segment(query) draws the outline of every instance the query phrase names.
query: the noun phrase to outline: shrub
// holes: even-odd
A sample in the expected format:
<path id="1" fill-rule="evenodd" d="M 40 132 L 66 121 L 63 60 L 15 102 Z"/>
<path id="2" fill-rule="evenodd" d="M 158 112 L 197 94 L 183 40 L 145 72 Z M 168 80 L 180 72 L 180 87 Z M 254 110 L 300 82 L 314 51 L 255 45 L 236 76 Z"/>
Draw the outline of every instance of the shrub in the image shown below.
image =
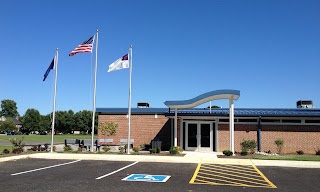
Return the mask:
<path id="1" fill-rule="evenodd" d="M 53 146 L 52 150 L 55 151 L 56 151 L 56 146 Z"/>
<path id="2" fill-rule="evenodd" d="M 143 144 L 140 144 L 140 148 L 143 149 L 145 149 L 145 143 L 141 143 Z"/>
<path id="3" fill-rule="evenodd" d="M 172 146 L 169 151 L 171 155 L 172 154 L 177 154 L 182 152 L 183 150 L 182 151 L 181 147 L 177 146 Z"/>
<path id="4" fill-rule="evenodd" d="M 125 153 L 125 146 L 119 146 L 118 150 L 120 151 L 118 152 L 122 154 Z"/>
<path id="5" fill-rule="evenodd" d="M 139 152 L 139 148 L 135 147 L 132 149 L 135 153 L 138 153 Z"/>
<path id="6" fill-rule="evenodd" d="M 174 149 L 170 149 L 169 152 L 170 154 L 174 155 L 179 153 L 178 150 Z"/>
<path id="7" fill-rule="evenodd" d="M 224 150 L 223 153 L 224 155 L 229 156 L 233 155 L 233 152 L 229 150 Z"/>
<path id="8" fill-rule="evenodd" d="M 23 142 L 23 137 L 20 139 L 13 137 L 9 139 L 9 140 L 13 146 L 12 154 L 13 153 L 18 154 L 22 152 L 23 152 L 23 148 L 25 145 Z"/>
<path id="9" fill-rule="evenodd" d="M 315 150 L 316 155 L 320 155 L 320 148 L 317 148 L 319 149 Z"/>
<path id="10" fill-rule="evenodd" d="M 38 146 L 32 146 L 31 149 L 33 151 L 37 151 L 38 150 Z"/>
<path id="11" fill-rule="evenodd" d="M 150 154 L 155 154 L 157 150 L 156 148 L 153 148 L 149 149 Z"/>
<path id="12" fill-rule="evenodd" d="M 249 153 L 246 151 L 242 151 L 241 154 L 241 156 L 245 156 Z"/>
<path id="13" fill-rule="evenodd" d="M 161 151 L 161 149 L 160 148 L 156 148 L 156 153 L 160 153 Z"/>
<path id="14" fill-rule="evenodd" d="M 15 148 L 11 151 L 13 152 L 11 153 L 18 154 L 23 152 L 23 149 Z"/>
<path id="15" fill-rule="evenodd" d="M 11 152 L 9 150 L 5 148 L 4 150 L 3 148 L 3 154 L 7 154 Z"/>
<path id="16" fill-rule="evenodd" d="M 277 145 L 277 150 L 278 154 L 281 154 L 282 149 L 284 145 L 284 140 L 280 139 L 276 139 L 278 140 L 275 140 L 275 144 Z"/>
<path id="17" fill-rule="evenodd" d="M 104 152 L 109 152 L 111 148 L 108 146 L 103 146 L 103 148 L 102 148 Z"/>
<path id="18" fill-rule="evenodd" d="M 72 147 L 70 145 L 66 145 L 65 147 L 64 145 L 64 150 L 65 152 L 72 151 Z"/>
<path id="19" fill-rule="evenodd" d="M 295 152 L 299 155 L 303 155 L 304 153 L 304 151 L 303 150 L 299 150 Z"/>
<path id="20" fill-rule="evenodd" d="M 252 154 L 255 152 L 255 147 L 256 149 L 257 144 L 255 140 L 245 140 L 240 143 L 242 150 L 242 152 L 248 152 L 249 149 Z"/>

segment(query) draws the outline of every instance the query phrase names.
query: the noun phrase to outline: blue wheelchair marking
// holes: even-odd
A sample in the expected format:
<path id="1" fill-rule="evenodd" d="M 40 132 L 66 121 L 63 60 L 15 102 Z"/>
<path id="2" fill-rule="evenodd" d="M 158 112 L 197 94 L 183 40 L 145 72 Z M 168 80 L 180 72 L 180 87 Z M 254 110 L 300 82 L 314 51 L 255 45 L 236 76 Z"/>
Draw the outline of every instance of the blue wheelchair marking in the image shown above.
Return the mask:
<path id="1" fill-rule="evenodd" d="M 165 182 L 172 176 L 164 175 L 157 175 L 141 174 L 132 174 L 127 177 L 121 180 L 128 181 L 137 181 L 154 182 Z"/>

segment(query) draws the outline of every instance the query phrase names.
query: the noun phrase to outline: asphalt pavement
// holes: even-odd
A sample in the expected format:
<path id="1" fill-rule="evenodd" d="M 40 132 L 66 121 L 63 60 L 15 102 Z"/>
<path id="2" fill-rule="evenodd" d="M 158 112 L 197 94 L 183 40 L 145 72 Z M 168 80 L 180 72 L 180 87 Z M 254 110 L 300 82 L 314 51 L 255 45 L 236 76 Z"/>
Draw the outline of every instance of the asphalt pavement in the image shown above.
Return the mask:
<path id="1" fill-rule="evenodd" d="M 320 186 L 319 180 L 320 176 L 319 169 L 284 167 L 236 165 L 236 170 L 234 165 L 210 163 L 177 163 L 130 161 L 82 160 L 72 157 L 75 159 L 53 159 L 34 158 L 25 158 L 0 163 L 0 179 L 1 191 L 11 192 L 28 191 L 36 192 L 49 191 L 55 192 L 62 191 L 95 191 L 93 192 L 112 191 L 116 192 L 129 191 L 149 192 L 158 191 L 174 192 L 181 191 L 192 192 L 215 191 L 226 192 L 230 191 L 237 192 L 250 191 L 254 192 L 281 191 L 299 192 L 304 191 L 315 192 L 319 190 Z M 168 177 L 165 182 L 158 182 L 158 178 L 162 177 Z M 242 178 L 234 172 L 241 169 Z M 264 180 L 274 185 L 259 183 Z M 220 178 L 216 178 L 219 174 Z M 248 177 L 252 177 L 249 181 Z"/>

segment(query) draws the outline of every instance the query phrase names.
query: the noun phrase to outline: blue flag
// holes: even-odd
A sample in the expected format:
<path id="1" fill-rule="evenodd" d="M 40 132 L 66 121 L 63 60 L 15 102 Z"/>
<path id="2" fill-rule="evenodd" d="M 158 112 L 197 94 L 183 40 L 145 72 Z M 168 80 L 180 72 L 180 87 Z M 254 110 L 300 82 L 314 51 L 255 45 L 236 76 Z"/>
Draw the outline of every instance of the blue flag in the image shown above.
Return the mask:
<path id="1" fill-rule="evenodd" d="M 44 75 L 44 77 L 43 81 L 45 81 L 45 79 L 46 79 L 48 75 L 52 68 L 53 70 L 54 66 L 54 59 L 53 59 L 50 65 Z"/>

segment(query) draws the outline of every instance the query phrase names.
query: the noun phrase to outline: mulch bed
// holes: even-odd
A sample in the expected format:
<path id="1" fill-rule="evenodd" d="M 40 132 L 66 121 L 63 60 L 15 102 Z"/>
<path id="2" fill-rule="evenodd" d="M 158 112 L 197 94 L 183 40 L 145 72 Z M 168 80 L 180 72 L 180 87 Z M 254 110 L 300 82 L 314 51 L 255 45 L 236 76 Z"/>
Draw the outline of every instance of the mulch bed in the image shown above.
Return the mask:
<path id="1" fill-rule="evenodd" d="M 256 154 L 247 154 L 246 156 L 242 156 L 242 155 L 237 153 L 233 156 L 219 155 L 216 156 L 219 158 L 225 158 L 240 159 L 254 159 L 255 155 Z"/>

